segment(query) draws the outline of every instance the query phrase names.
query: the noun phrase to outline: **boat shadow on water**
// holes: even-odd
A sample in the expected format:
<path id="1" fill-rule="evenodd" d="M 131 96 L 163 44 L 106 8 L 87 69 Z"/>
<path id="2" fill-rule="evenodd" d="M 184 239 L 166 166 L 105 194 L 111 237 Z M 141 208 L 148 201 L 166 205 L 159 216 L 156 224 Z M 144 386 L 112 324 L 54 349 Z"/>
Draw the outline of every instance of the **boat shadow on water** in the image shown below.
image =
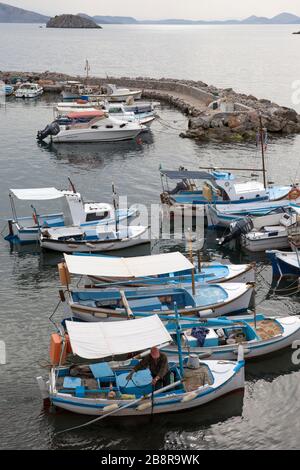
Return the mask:
<path id="1" fill-rule="evenodd" d="M 117 447 L 119 449 L 125 448 L 129 450 L 140 449 L 156 449 L 163 448 L 167 435 L 171 432 L 181 431 L 190 432 L 197 432 L 219 423 L 224 422 L 232 418 L 242 416 L 244 393 L 241 389 L 193 410 L 160 415 L 133 417 L 128 417 L 120 419 L 112 417 L 108 418 L 102 423 L 96 423 L 86 427 L 57 435 L 55 434 L 65 429 L 83 425 L 95 417 L 75 415 L 67 411 L 55 409 L 43 410 L 43 420 L 48 428 L 50 420 L 52 428 L 51 441 L 52 448 L 58 449 L 77 448 L 116 448 L 116 429 L 121 432 Z"/>

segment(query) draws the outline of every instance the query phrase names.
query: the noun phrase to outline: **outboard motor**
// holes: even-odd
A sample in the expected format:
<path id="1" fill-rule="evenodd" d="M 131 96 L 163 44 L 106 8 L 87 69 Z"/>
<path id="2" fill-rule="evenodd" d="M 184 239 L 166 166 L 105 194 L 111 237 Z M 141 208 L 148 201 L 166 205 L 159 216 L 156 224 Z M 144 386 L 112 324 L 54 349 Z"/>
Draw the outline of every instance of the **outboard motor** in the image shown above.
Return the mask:
<path id="1" fill-rule="evenodd" d="M 241 235 L 249 233 L 253 228 L 254 226 L 252 219 L 250 217 L 246 217 L 230 224 L 230 233 L 220 239 L 219 240 L 219 245 L 223 246 L 227 243 L 240 237 Z"/>
<path id="2" fill-rule="evenodd" d="M 45 139 L 50 135 L 50 136 L 54 136 L 58 134 L 60 132 L 60 128 L 58 123 L 55 121 L 52 122 L 52 123 L 48 125 L 42 130 L 38 131 L 37 136 L 37 140 L 41 141 Z"/>

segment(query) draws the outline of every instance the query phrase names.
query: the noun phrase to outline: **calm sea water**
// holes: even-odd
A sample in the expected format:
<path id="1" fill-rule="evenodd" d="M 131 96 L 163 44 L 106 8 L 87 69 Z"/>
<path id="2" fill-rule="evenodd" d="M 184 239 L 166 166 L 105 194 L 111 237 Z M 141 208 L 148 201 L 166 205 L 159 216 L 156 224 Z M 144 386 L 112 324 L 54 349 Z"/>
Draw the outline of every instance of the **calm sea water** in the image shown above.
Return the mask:
<path id="1" fill-rule="evenodd" d="M 56 267 L 57 256 L 37 253 L 36 247 L 10 251 L 9 245 L 0 239 L 0 339 L 5 339 L 7 347 L 7 364 L 0 367 L 0 448 L 97 449 L 147 449 L 300 448 L 299 368 L 292 365 L 290 350 L 264 360 L 253 362 L 247 366 L 245 395 L 233 395 L 192 413 L 155 418 L 153 423 L 108 422 L 60 436 L 55 435 L 58 430 L 85 422 L 88 418 L 44 411 L 34 377 L 45 373 L 44 366 L 48 359 L 48 341 L 52 328 L 48 319 L 58 300 L 57 291 L 59 284 Z M 300 66 L 297 57 L 299 37 L 290 35 L 295 27 L 114 27 L 106 27 L 101 31 L 56 31 L 41 29 L 35 25 L 0 25 L 0 70 L 53 70 L 82 74 L 83 62 L 88 56 L 94 74 L 167 76 L 198 79 L 221 86 L 230 86 L 290 106 L 291 83 L 300 77 Z M 186 120 L 181 114 L 164 106 L 158 111 L 164 124 L 154 122 L 151 135 L 142 137 L 142 142 L 97 145 L 40 146 L 35 139 L 36 131 L 51 121 L 54 96 L 44 96 L 34 103 L 8 99 L 6 108 L 0 108 L 1 137 L 0 156 L 0 219 L 3 227 L 5 217 L 11 215 L 7 193 L 10 188 L 49 186 L 65 187 L 69 176 L 86 198 L 110 202 L 112 180 L 122 195 L 127 195 L 130 203 L 141 202 L 147 204 L 159 202 L 160 182 L 158 170 L 160 164 L 171 169 L 183 165 L 189 168 L 208 165 L 255 166 L 261 163 L 254 143 L 245 145 L 199 144 L 178 138 L 179 131 L 186 127 Z M 236 262 L 257 261 L 259 271 L 257 300 L 259 311 L 276 315 L 296 314 L 300 311 L 297 294 L 287 296 L 285 290 L 276 295 L 270 290 L 271 270 L 264 256 L 253 257 L 228 249 L 221 251 L 216 246 L 214 232 L 208 232 L 205 250 L 206 258 Z M 299 181 L 299 136 L 271 141 L 268 152 L 269 178 L 278 183 Z M 167 242 L 155 250 L 174 248 L 174 244 Z M 21 203 L 18 207 L 21 214 L 32 210 Z M 176 248 L 184 250 L 184 245 L 176 244 Z M 56 318 L 63 317 L 60 310 Z"/>

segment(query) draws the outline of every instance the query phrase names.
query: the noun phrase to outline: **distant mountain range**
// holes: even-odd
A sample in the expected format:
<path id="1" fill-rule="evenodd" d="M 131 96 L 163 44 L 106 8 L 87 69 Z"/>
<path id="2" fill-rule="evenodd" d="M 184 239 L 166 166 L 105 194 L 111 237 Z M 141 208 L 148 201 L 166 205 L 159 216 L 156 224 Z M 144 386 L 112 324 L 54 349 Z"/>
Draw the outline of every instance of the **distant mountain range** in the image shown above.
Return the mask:
<path id="1" fill-rule="evenodd" d="M 254 16 L 254 15 L 242 20 L 213 20 L 209 21 L 203 20 L 167 19 L 157 20 L 138 20 L 133 17 L 113 16 L 101 16 L 97 15 L 92 17 L 80 12 L 79 15 L 80 16 L 94 20 L 97 24 L 145 24 L 178 25 L 238 25 L 251 24 L 255 25 L 264 24 L 300 24 L 300 17 L 297 16 L 290 13 L 282 13 L 271 18 Z M 46 23 L 49 19 L 49 17 L 41 14 L 15 7 L 0 2 L 0 23 Z"/>
<path id="2" fill-rule="evenodd" d="M 2 3 L 0 3 L 0 23 L 46 23 L 49 19 L 49 17 L 30 11 L 15 7 Z"/>

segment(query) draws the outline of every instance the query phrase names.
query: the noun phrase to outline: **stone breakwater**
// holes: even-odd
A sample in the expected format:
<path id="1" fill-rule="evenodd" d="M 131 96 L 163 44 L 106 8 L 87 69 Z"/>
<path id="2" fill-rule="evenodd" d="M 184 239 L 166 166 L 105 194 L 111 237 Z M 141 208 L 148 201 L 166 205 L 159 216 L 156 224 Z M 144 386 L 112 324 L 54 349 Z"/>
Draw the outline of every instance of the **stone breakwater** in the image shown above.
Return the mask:
<path id="1" fill-rule="evenodd" d="M 123 86 L 143 90 L 143 98 L 158 100 L 175 107 L 189 117 L 188 129 L 180 133 L 182 137 L 191 138 L 202 141 L 220 141 L 237 142 L 251 140 L 255 138 L 259 125 L 259 117 L 261 114 L 263 126 L 268 130 L 270 135 L 283 136 L 300 133 L 300 115 L 293 109 L 281 106 L 269 100 L 259 99 L 254 96 L 235 92 L 232 88 L 218 88 L 214 86 L 210 86 L 201 81 L 179 80 L 166 78 L 154 79 L 141 77 L 133 78 L 123 77 L 119 78 L 111 77 L 100 78 L 96 77 L 89 77 L 89 84 L 104 85 L 108 83 L 114 83 L 119 86 Z M 52 72 L 35 73 L 5 72 L 0 73 L 0 79 L 8 81 L 13 77 L 24 77 L 40 81 L 44 86 L 46 91 L 60 91 L 62 82 L 68 80 L 84 80 L 79 76 L 73 76 Z"/>

